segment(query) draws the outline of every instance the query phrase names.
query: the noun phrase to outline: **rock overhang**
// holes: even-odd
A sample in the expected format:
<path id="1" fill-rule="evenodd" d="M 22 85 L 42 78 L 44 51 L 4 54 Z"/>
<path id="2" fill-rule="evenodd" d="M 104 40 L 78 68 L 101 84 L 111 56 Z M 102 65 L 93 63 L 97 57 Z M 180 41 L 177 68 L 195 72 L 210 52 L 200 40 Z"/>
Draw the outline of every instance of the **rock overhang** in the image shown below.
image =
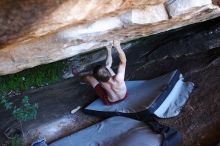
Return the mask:
<path id="1" fill-rule="evenodd" d="M 61 5 L 52 13 L 44 18 L 42 21 L 32 27 L 29 32 L 15 40 L 11 41 L 6 45 L 0 49 L 0 75 L 10 74 L 18 72 L 27 68 L 31 68 L 41 64 L 45 64 L 68 58 L 78 54 L 94 50 L 108 45 L 111 40 L 116 38 L 122 40 L 120 41 L 125 42 L 161 32 L 214 18 L 220 16 L 220 11 L 218 6 L 213 5 L 211 0 L 199 0 L 195 1 L 191 0 L 171 0 L 167 1 L 163 0 L 144 0 L 136 2 L 132 0 L 119 1 L 111 0 L 100 1 L 96 0 L 90 2 L 85 6 L 86 1 L 77 1 L 77 3 L 73 3 L 73 0 L 69 0 Z"/>

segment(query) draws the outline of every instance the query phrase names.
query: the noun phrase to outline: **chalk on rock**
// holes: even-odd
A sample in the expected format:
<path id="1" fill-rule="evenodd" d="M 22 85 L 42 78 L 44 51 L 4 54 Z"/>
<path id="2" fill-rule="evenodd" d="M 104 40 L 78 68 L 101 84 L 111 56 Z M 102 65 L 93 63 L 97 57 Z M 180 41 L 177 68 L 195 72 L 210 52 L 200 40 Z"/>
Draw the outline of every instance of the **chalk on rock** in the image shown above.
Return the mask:
<path id="1" fill-rule="evenodd" d="M 167 9 L 170 16 L 172 17 L 176 17 L 183 14 L 190 12 L 195 8 L 198 8 L 209 5 L 212 5 L 212 0 L 169 0 L 166 4 Z"/>
<path id="2" fill-rule="evenodd" d="M 125 24 L 124 25 L 141 24 L 146 24 L 159 22 L 163 20 L 168 20 L 168 15 L 165 8 L 163 4 L 159 4 L 159 5 L 148 6 L 143 9 L 134 9 L 120 16 L 121 21 Z"/>
<path id="3" fill-rule="evenodd" d="M 75 114 L 79 109 L 80 111 L 81 106 L 77 106 L 75 109 L 71 110 L 71 114 Z"/>

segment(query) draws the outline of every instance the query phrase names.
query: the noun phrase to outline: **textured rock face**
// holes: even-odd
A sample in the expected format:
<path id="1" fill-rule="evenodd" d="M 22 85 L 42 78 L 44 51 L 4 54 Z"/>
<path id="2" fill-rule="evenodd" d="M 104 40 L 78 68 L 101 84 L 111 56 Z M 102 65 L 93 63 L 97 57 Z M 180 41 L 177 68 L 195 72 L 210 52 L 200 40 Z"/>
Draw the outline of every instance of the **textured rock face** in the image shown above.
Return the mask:
<path id="1" fill-rule="evenodd" d="M 184 57 L 200 55 L 202 53 L 206 54 L 207 56 L 211 55 L 207 53 L 212 50 L 220 50 L 220 17 L 215 19 L 200 23 L 184 27 L 180 29 L 174 31 L 170 31 L 155 35 L 151 36 L 127 43 L 122 45 L 126 53 L 127 60 L 126 76 L 126 80 L 134 80 L 133 76 L 137 80 L 144 79 L 145 77 L 152 78 L 161 75 L 161 72 L 168 72 L 175 69 L 179 66 L 184 66 L 186 70 L 190 66 L 196 64 L 200 64 L 202 58 L 199 63 L 198 61 L 193 64 L 188 64 L 187 62 L 177 61 Z M 106 56 L 106 50 L 105 49 L 86 54 L 81 55 L 77 55 L 70 59 L 73 65 L 77 67 L 79 72 L 85 72 L 90 71 L 98 64 L 104 64 Z M 114 49 L 113 50 L 113 68 L 116 72 L 117 70 L 119 59 Z M 70 65 L 70 69 L 65 73 L 63 77 L 66 78 L 72 77 L 71 68 L 72 65 Z M 133 70 L 138 70 L 144 72 L 143 75 L 139 75 L 133 74 Z M 214 55 L 209 56 L 216 57 L 219 56 L 218 52 Z M 178 63 L 176 65 L 172 64 L 174 62 Z M 198 70 L 195 67 L 194 70 Z"/>
<path id="2" fill-rule="evenodd" d="M 196 9 L 198 10 L 202 8 L 204 6 L 211 6 L 212 4 L 212 0 L 169 0 L 166 4 L 166 6 L 168 10 L 170 16 L 172 17 L 176 17 L 183 14 L 195 11 L 195 10 L 192 9 Z"/>
<path id="3" fill-rule="evenodd" d="M 165 8 L 163 4 L 159 4 L 159 5 L 152 6 L 148 6 L 142 9 L 134 9 L 127 12 L 122 15 L 119 16 L 120 20 L 121 20 L 123 25 L 141 24 L 147 24 L 159 22 L 163 20 L 168 20 L 168 16 Z"/>
<path id="4" fill-rule="evenodd" d="M 1 26 L 0 30 L 0 44 L 2 44 L 6 41 L 12 42 L 9 39 L 18 38 L 19 36 L 19 40 L 27 39 L 27 37 L 38 37 L 56 31 L 61 28 L 70 25 L 74 26 L 75 25 L 84 24 L 95 21 L 103 17 L 110 16 L 114 16 L 135 8 L 142 8 L 147 5 L 152 5 L 159 4 L 165 2 L 165 0 L 137 0 L 139 1 L 131 0 L 88 0 L 32 0 L 16 1 L 0 0 L 0 22 Z M 14 37 L 17 33 L 21 33 L 21 35 Z M 13 36 L 12 33 L 16 33 Z"/>
<path id="5" fill-rule="evenodd" d="M 45 13 L 40 13 L 42 16 L 38 19 L 30 23 L 30 29 L 25 29 L 25 32 L 11 37 L 7 37 L 7 33 L 0 36 L 1 43 L 3 44 L 0 50 L 0 75 L 9 74 L 13 73 L 42 64 L 48 63 L 71 57 L 77 54 L 97 49 L 109 44 L 109 41 L 115 38 L 119 39 L 124 42 L 175 28 L 217 17 L 220 15 L 220 11 L 217 6 L 213 6 L 210 0 L 184 0 L 180 1 L 152 0 L 142 0 L 138 1 L 130 0 L 105 0 L 101 1 L 97 0 L 88 1 L 84 0 L 78 0 L 54 1 L 46 0 L 43 5 L 46 9 L 48 6 L 49 10 L 45 10 Z M 33 3 L 29 2 L 18 2 L 14 4 L 28 11 L 29 5 L 33 7 L 34 0 Z M 3 0 L 0 4 L 7 6 L 8 2 Z M 3 17 L 6 19 L 1 19 L 0 24 L 7 20 L 7 17 Z M 50 6 L 52 2 L 55 6 L 51 11 Z M 3 30 L 7 30 L 7 25 L 4 25 Z M 41 6 L 39 5 L 38 11 L 40 11 Z M 13 6 L 10 7 L 13 12 Z M 172 17 L 169 19 L 168 15 Z M 0 11 L 4 12 L 4 9 Z M 6 12 L 4 15 L 7 16 Z M 165 5 L 167 9 L 166 12 Z"/>

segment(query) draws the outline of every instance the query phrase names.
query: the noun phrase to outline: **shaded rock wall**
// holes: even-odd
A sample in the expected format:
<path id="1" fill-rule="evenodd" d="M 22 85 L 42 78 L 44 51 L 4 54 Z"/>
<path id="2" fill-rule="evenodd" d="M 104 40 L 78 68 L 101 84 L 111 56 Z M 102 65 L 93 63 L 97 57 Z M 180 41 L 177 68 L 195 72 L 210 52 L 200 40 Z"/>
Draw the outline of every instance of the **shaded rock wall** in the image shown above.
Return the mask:
<path id="1" fill-rule="evenodd" d="M 127 58 L 126 79 L 128 80 L 132 79 L 133 80 L 146 79 L 155 77 L 178 68 L 179 65 L 186 70 L 182 70 L 182 72 L 186 72 L 188 68 L 194 64 L 189 65 L 187 62 L 181 62 L 181 58 L 198 54 L 198 55 L 220 47 L 220 17 L 202 23 L 190 25 L 182 28 L 166 32 L 136 40 L 122 45 L 123 48 L 126 53 Z M 87 54 L 77 55 L 69 59 L 72 65 L 78 68 L 79 72 L 87 72 L 92 70 L 95 65 L 105 63 L 106 53 L 107 53 L 105 48 L 97 51 Z M 116 72 L 119 61 L 119 59 L 115 50 L 113 48 L 113 68 Z M 64 74 L 64 78 L 72 77 L 71 68 L 70 65 L 70 69 Z M 133 74 L 132 70 L 139 70 L 145 73 L 138 75 Z M 198 65 L 200 64 L 202 59 L 200 59 L 200 62 L 194 62 L 197 66 L 202 67 Z M 219 52 L 218 54 L 212 54 L 213 58 L 219 56 Z M 179 64 L 172 64 L 172 62 L 178 62 L 180 59 Z M 197 70 L 197 68 L 194 69 Z"/>
<path id="2" fill-rule="evenodd" d="M 143 0 L 139 1 L 127 0 L 123 1 L 109 0 L 102 1 L 94 0 L 92 1 L 76 0 L 57 1 L 53 2 L 47 0 L 43 6 L 42 13 L 39 12 L 35 14 L 39 19 L 30 21 L 29 29 L 14 37 L 15 38 L 3 34 L 2 45 L 0 52 L 0 75 L 15 73 L 19 71 L 39 65 L 48 63 L 71 57 L 77 54 L 94 50 L 109 44 L 109 40 L 115 38 L 119 39 L 123 42 L 125 42 L 153 34 L 176 28 L 190 24 L 214 18 L 220 16 L 220 10 L 218 6 L 213 6 L 211 0 L 195 0 L 170 1 L 160 0 Z M 35 1 L 29 2 L 24 2 L 18 1 L 15 5 L 22 8 L 22 14 L 30 11 L 28 6 L 33 7 Z M 2 1 L 3 7 L 4 5 L 9 6 L 8 10 L 14 6 L 6 1 Z M 5 18 L 0 22 L 4 22 L 8 15 L 5 13 Z M 51 5 L 53 6 L 49 10 L 45 9 Z M 17 12 L 18 8 L 16 8 L 13 13 Z M 13 22 L 8 21 L 8 24 L 12 24 Z M 177 5 L 181 5 L 183 7 L 177 7 Z M 38 13 L 42 14 L 42 16 L 38 16 Z M 15 22 L 20 21 L 17 18 Z M 4 30 L 7 30 L 7 25 Z M 25 23 L 21 23 L 23 26 Z"/>

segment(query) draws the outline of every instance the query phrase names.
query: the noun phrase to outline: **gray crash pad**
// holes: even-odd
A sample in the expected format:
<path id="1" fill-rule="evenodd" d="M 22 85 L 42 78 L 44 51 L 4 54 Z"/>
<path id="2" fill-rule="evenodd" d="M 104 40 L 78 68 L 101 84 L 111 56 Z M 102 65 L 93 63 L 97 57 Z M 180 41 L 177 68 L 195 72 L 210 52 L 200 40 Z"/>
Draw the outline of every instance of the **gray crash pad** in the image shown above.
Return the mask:
<path id="1" fill-rule="evenodd" d="M 184 82 L 184 79 L 181 73 L 177 70 L 174 71 L 159 77 L 149 80 L 130 81 L 126 81 L 127 88 L 128 92 L 128 97 L 124 100 L 118 103 L 116 103 L 110 106 L 106 105 L 105 106 L 99 98 L 85 108 L 85 112 L 96 115 L 101 116 L 113 116 L 117 115 L 130 116 L 134 115 L 135 116 L 139 115 L 142 116 L 150 113 L 155 115 L 161 118 L 168 118 L 176 116 L 180 113 L 181 108 L 183 107 L 187 100 L 194 86 L 192 82 Z"/>
<path id="2" fill-rule="evenodd" d="M 118 117 L 113 117 L 87 128 L 80 131 L 71 135 L 61 139 L 49 145 L 52 146 L 160 146 L 162 142 L 162 136 L 153 132 L 152 131 L 146 124 L 140 121 L 134 120 L 129 118 L 116 116 Z"/>

